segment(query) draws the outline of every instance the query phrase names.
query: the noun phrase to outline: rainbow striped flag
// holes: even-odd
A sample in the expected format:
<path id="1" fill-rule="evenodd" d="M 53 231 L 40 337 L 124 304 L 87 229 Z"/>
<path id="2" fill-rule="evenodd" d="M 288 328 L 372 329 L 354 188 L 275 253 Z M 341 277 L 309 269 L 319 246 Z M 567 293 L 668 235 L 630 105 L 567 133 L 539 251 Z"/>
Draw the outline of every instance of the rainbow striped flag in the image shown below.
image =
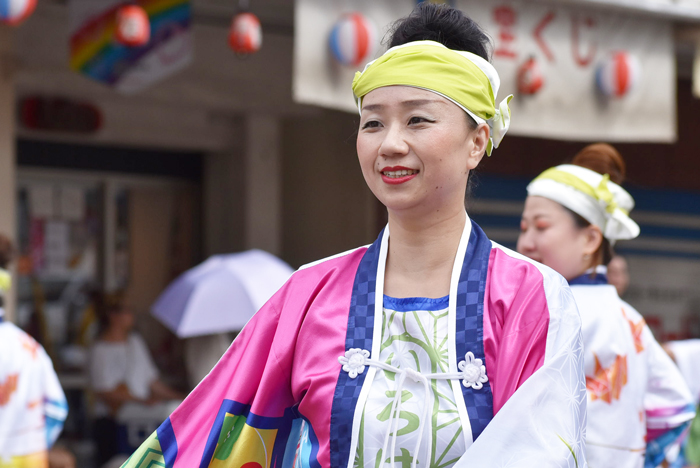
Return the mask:
<path id="1" fill-rule="evenodd" d="M 90 78 L 108 85 L 120 91 L 127 93 L 135 92 L 178 71 L 188 65 L 192 61 L 191 14 L 190 0 L 140 0 L 136 2 L 147 11 L 150 20 L 151 34 L 149 42 L 142 47 L 129 47 L 118 43 L 115 39 L 116 19 L 119 8 L 128 3 L 121 0 L 72 0 L 70 6 L 74 26 L 70 40 L 70 65 L 72 69 Z"/>

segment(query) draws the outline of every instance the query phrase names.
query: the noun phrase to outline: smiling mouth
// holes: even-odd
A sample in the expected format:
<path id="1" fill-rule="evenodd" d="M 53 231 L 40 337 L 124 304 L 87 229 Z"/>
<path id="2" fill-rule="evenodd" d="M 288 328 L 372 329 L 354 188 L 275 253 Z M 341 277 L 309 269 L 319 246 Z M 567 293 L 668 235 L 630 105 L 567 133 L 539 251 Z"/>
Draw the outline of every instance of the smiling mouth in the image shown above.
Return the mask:
<path id="1" fill-rule="evenodd" d="M 398 170 L 394 171 L 382 171 L 381 174 L 389 178 L 400 178 L 416 174 L 420 171 L 417 170 Z"/>

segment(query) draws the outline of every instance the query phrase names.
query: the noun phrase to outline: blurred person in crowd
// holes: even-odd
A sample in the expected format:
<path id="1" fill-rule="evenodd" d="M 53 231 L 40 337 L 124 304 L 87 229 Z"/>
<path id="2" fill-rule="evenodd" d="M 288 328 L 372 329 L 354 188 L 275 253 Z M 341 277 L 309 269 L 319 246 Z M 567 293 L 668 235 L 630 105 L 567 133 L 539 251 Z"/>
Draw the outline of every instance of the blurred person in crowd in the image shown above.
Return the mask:
<path id="1" fill-rule="evenodd" d="M 31 337 L 13 324 L 4 320 L 4 310 L 0 303 L 0 468 L 49 468 L 49 451 L 61 432 L 68 412 L 67 402 L 52 363 L 44 348 Z M 11 277 L 7 268 L 14 255 L 13 245 L 7 236 L 0 233 L 0 302 L 11 286 Z M 74 465 L 55 463 L 50 466 L 63 467 L 70 467 Z"/>
<path id="2" fill-rule="evenodd" d="M 586 466 L 582 435 L 585 430 L 585 391 L 579 317 L 569 287 L 558 273 L 491 242 L 464 210 L 469 174 L 500 142 L 510 123 L 509 98 L 496 102 L 500 78 L 489 61 L 489 38 L 476 23 L 459 11 L 446 5 L 420 3 L 409 16 L 395 23 L 387 52 L 355 76 L 353 88 L 361 115 L 357 140 L 358 159 L 367 185 L 388 210 L 388 226 L 373 244 L 302 267 L 248 323 L 213 370 L 124 466 L 145 467 L 144 456 L 168 466 L 283 466 L 383 466 L 385 462 L 406 467 L 502 466 L 520 459 L 522 466 Z"/>
<path id="3" fill-rule="evenodd" d="M 607 266 L 607 273 L 608 283 L 616 288 L 618 296 L 622 297 L 627 290 L 629 283 L 629 274 L 627 262 L 625 258 L 619 255 L 614 255 Z"/>
<path id="4" fill-rule="evenodd" d="M 608 284 L 606 267 L 612 258 L 612 245 L 619 240 L 636 238 L 640 228 L 628 215 L 634 204 L 632 197 L 619 185 L 624 178 L 625 164 L 619 153 L 610 145 L 600 143 L 588 146 L 576 155 L 572 163 L 548 169 L 529 184 L 517 247 L 518 251 L 555 269 L 565 277 L 571 286 L 582 319 L 588 404 L 587 448 L 588 462 L 592 467 L 654 467 L 663 462 L 667 452 L 678 440 L 694 414 L 694 401 L 678 369 L 656 341 L 642 317 L 636 310 L 620 299 L 615 288 Z"/>
<path id="5" fill-rule="evenodd" d="M 691 424 L 690 430 L 683 449 L 683 455 L 686 467 L 691 467 L 695 468 L 700 467 L 700 413 L 698 413 Z"/>
<path id="6" fill-rule="evenodd" d="M 663 348 L 671 358 L 675 362 L 689 387 L 696 404 L 700 404 L 700 339 L 689 339 L 685 340 L 672 341 L 664 343 Z"/>
<path id="7" fill-rule="evenodd" d="M 129 307 L 125 305 L 120 295 L 96 295 L 95 299 L 100 328 L 99 335 L 90 352 L 90 383 L 96 399 L 93 411 L 95 418 L 94 434 L 97 445 L 97 462 L 101 466 L 125 448 L 126 440 L 121 445 L 118 418 L 126 412 L 139 414 L 150 413 L 158 414 L 158 409 L 144 407 L 172 400 L 181 400 L 184 396 L 171 388 L 160 380 L 158 370 L 142 337 L 133 331 L 134 316 Z"/>

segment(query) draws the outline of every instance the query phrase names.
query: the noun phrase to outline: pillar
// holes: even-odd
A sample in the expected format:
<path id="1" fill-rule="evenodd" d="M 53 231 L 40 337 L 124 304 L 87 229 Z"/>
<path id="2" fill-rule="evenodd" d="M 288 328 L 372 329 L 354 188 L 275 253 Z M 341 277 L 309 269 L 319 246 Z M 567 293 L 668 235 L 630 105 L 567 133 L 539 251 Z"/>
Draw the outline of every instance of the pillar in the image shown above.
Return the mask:
<path id="1" fill-rule="evenodd" d="M 14 79 L 15 57 L 12 38 L 12 29 L 7 26 L 0 26 L 0 232 L 7 234 L 16 242 L 17 236 L 16 227 L 16 163 L 15 150 L 16 146 L 15 125 L 15 94 Z M 14 319 L 15 293 L 16 289 L 14 288 L 5 299 L 6 319 L 10 320 Z"/>
<path id="2" fill-rule="evenodd" d="M 246 248 L 258 248 L 276 255 L 281 255 L 282 235 L 282 202 L 281 197 L 282 171 L 280 144 L 281 135 L 279 118 L 275 116 L 252 114 L 246 118 L 245 139 L 245 241 Z"/>

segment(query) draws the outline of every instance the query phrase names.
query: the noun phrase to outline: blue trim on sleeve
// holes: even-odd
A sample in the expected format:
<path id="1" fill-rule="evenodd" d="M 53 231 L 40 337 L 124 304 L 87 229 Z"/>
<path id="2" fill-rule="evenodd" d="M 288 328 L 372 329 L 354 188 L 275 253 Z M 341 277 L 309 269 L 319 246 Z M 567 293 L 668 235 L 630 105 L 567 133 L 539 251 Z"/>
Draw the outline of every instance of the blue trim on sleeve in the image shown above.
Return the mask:
<path id="1" fill-rule="evenodd" d="M 170 468 L 173 467 L 178 453 L 178 445 L 170 419 L 169 417 L 160 425 L 156 431 L 163 455 L 166 467 Z"/>
<path id="2" fill-rule="evenodd" d="M 688 421 L 672 429 L 647 444 L 645 457 L 644 468 L 655 468 L 663 462 L 665 458 L 667 449 L 678 440 L 687 427 L 691 424 L 692 421 Z"/>
<path id="3" fill-rule="evenodd" d="M 406 298 L 397 298 L 385 295 L 384 294 L 383 304 L 384 308 L 394 311 L 399 312 L 428 311 L 437 311 L 447 309 L 449 304 L 449 295 L 439 298 L 412 297 Z"/>

